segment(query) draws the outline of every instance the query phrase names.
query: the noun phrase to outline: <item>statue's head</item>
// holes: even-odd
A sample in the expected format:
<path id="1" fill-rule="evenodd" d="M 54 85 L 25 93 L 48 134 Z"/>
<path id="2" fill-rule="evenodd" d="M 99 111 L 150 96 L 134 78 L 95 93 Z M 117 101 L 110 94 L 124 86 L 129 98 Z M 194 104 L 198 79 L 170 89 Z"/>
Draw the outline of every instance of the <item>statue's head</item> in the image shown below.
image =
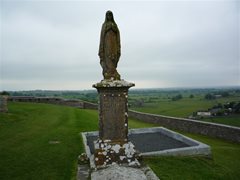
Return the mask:
<path id="1" fill-rule="evenodd" d="M 106 21 L 113 21 L 114 22 L 113 14 L 110 10 L 106 12 Z"/>

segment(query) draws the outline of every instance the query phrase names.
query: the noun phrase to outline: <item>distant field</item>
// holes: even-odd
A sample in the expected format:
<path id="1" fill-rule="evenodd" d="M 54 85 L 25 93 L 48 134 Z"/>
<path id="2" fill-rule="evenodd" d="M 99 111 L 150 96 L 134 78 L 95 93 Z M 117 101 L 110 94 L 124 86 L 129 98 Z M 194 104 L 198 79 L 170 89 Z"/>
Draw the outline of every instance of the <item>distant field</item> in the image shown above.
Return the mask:
<path id="1" fill-rule="evenodd" d="M 240 127 L 240 115 L 231 115 L 229 116 L 223 116 L 221 117 L 207 118 L 201 120 L 204 121 L 223 124 L 234 126 L 236 126 Z"/>
<path id="2" fill-rule="evenodd" d="M 188 98 L 186 97 L 182 99 L 177 101 L 167 100 L 160 100 L 153 103 L 145 103 L 143 107 L 133 107 L 132 109 L 139 111 L 144 112 L 163 115 L 169 116 L 178 117 L 188 118 L 192 113 L 197 111 L 200 110 L 206 110 L 210 108 L 219 103 L 225 103 L 233 101 L 240 101 L 240 97 L 221 98 L 213 100 L 208 100 L 201 98 L 203 97 Z M 206 121 L 224 124 L 236 126 L 240 126 L 240 113 L 239 115 L 219 117 L 204 119 L 204 121 Z"/>
<path id="3" fill-rule="evenodd" d="M 97 130 L 98 118 L 97 111 L 80 109 L 54 105 L 27 103 L 9 103 L 9 114 L 0 114 L 0 179 L 8 180 L 17 179 L 35 179 L 33 180 L 52 179 L 60 180 L 72 179 L 76 178 L 77 156 L 84 151 L 82 141 L 79 132 Z M 185 134 L 198 140 L 208 144 L 212 147 L 213 155 L 213 159 L 209 159 L 202 157 L 164 157 L 146 158 L 145 162 L 150 165 L 157 175 L 162 179 L 238 179 L 240 176 L 239 166 L 240 168 L 240 144 L 231 143 L 208 137 L 190 134 Z M 136 120 L 130 119 L 128 124 L 132 128 L 149 127 L 153 126 L 152 124 L 140 122 Z"/>
<path id="4" fill-rule="evenodd" d="M 234 101 L 236 102 L 240 102 L 240 87 L 224 87 L 220 88 L 184 88 L 180 88 L 146 89 L 139 89 L 131 88 L 129 92 L 129 102 L 130 108 L 138 111 L 169 116 L 187 118 L 195 112 L 201 110 L 207 110 L 220 103 L 224 104 L 225 103 Z M 29 96 L 52 97 L 57 97 L 71 99 L 78 99 L 87 101 L 97 103 L 98 99 L 97 90 L 71 91 L 51 91 L 37 90 L 35 91 L 23 91 L 9 92 L 13 96 Z M 203 119 L 203 121 L 206 121 L 218 123 L 235 126 L 240 126 L 239 120 L 240 118 L 240 114 L 233 117 L 219 117 L 208 119 Z M 205 97 L 207 94 L 216 95 L 221 95 L 223 97 L 212 100 L 206 100 Z M 174 101 L 173 102 L 172 98 L 178 95 L 182 95 L 182 99 Z"/>

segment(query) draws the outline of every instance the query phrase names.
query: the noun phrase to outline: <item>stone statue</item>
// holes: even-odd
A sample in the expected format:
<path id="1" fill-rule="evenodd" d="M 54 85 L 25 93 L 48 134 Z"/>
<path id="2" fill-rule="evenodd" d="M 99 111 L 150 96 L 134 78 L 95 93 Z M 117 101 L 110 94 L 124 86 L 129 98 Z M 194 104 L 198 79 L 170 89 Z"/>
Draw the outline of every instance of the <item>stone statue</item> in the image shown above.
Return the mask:
<path id="1" fill-rule="evenodd" d="M 102 26 L 101 33 L 99 51 L 98 56 L 99 54 L 100 59 L 100 63 L 103 69 L 103 73 L 104 79 L 109 80 L 120 80 L 120 76 L 116 69 L 117 68 L 117 64 L 119 60 L 121 52 L 120 47 L 121 49 L 120 42 L 120 33 L 116 23 L 115 23 L 114 19 L 113 14 L 111 11 L 107 11 L 106 14 L 105 21 Z"/>

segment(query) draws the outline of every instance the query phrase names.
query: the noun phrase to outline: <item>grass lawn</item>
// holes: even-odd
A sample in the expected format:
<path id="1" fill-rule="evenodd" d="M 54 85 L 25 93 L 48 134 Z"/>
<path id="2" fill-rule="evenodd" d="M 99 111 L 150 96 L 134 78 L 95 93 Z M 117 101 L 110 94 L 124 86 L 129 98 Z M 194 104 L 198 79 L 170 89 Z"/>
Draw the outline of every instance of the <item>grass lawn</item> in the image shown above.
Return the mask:
<path id="1" fill-rule="evenodd" d="M 97 111 L 91 110 L 84 110 L 75 108 L 45 104 L 21 103 L 9 103 L 9 114 L 0 114 L 0 179 L 8 180 L 17 179 L 55 179 L 59 180 L 64 179 L 74 179 L 76 176 L 77 156 L 84 151 L 81 139 L 80 132 L 97 130 L 98 118 Z M 146 158 L 145 162 L 150 165 L 157 175 L 162 179 L 238 179 L 240 176 L 239 166 L 240 168 L 240 144 L 236 144 L 216 139 L 198 135 L 186 134 L 198 140 L 208 144 L 212 147 L 213 155 L 213 159 L 209 159 L 202 157 L 162 157 Z M 130 128 L 150 127 L 154 125 L 134 120 L 129 118 L 129 124 Z"/>
<path id="2" fill-rule="evenodd" d="M 22 103 L 9 103 L 9 114 L 0 114 L 0 178 L 5 180 L 14 179 L 70 179 L 76 175 L 76 170 L 77 156 L 83 151 L 83 147 L 80 135 L 78 134 L 82 131 L 91 131 L 97 129 L 97 114 L 95 111 L 78 109 L 69 107 L 42 104 Z M 54 144 L 50 144 L 49 141 L 59 141 L 59 143 Z"/>
<path id="3" fill-rule="evenodd" d="M 207 144 L 211 146 L 212 154 L 212 158 L 200 157 L 163 157 L 145 158 L 145 162 L 149 165 L 160 178 L 161 180 L 168 179 L 174 179 L 180 180 L 191 179 L 195 180 L 208 179 L 237 180 L 240 176 L 240 144 L 231 143 L 217 139 L 211 138 L 205 136 L 189 134 L 190 133 L 181 133 L 183 134 L 200 141 Z"/>

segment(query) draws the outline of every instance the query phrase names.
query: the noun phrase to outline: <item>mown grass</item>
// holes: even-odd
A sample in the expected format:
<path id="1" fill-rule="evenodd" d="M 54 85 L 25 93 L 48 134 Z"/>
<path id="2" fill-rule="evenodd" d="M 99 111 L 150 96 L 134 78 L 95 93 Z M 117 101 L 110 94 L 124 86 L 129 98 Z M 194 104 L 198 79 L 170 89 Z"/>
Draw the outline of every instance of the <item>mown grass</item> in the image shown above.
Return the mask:
<path id="1" fill-rule="evenodd" d="M 212 158 L 202 157 L 180 157 L 182 156 L 176 157 L 163 157 L 145 158 L 145 162 L 149 165 L 160 178 L 161 179 L 175 179 L 179 180 L 192 179 L 196 180 L 207 179 L 219 179 L 226 180 L 224 179 L 232 180 L 239 179 L 240 175 L 239 166 L 240 168 L 240 144 L 236 144 L 224 141 L 218 139 L 210 138 L 205 136 L 189 134 L 190 133 L 181 133 L 183 134 L 207 144 L 211 146 L 212 154 Z"/>
<path id="2" fill-rule="evenodd" d="M 97 129 L 97 113 L 93 111 L 60 106 L 42 104 L 14 103 L 9 103 L 9 114 L 0 114 L 0 172 L 0 179 L 69 179 L 75 176 L 76 171 L 73 170 L 76 168 L 77 156 L 83 151 L 83 147 L 79 133 L 82 131 L 91 131 Z M 54 144 L 50 144 L 49 141 L 59 141 L 59 143 Z"/>
<path id="3" fill-rule="evenodd" d="M 68 107 L 44 104 L 22 103 L 9 103 L 9 113 L 0 115 L 0 179 L 8 180 L 15 179 L 74 179 L 76 176 L 77 156 L 84 151 L 80 134 L 80 132 L 97 130 L 98 118 L 97 111 L 89 110 L 84 110 Z M 213 159 L 209 159 L 202 157 L 162 157 L 146 158 L 145 162 L 150 165 L 156 174 L 162 179 L 238 179 L 240 176 L 239 172 L 240 162 L 240 145 L 203 136 L 190 134 L 185 134 L 198 140 L 208 144 L 212 147 L 213 155 Z M 141 122 L 133 119 L 129 119 L 129 128 L 152 127 L 152 124 Z M 50 141 L 60 143 L 49 143 Z"/>

